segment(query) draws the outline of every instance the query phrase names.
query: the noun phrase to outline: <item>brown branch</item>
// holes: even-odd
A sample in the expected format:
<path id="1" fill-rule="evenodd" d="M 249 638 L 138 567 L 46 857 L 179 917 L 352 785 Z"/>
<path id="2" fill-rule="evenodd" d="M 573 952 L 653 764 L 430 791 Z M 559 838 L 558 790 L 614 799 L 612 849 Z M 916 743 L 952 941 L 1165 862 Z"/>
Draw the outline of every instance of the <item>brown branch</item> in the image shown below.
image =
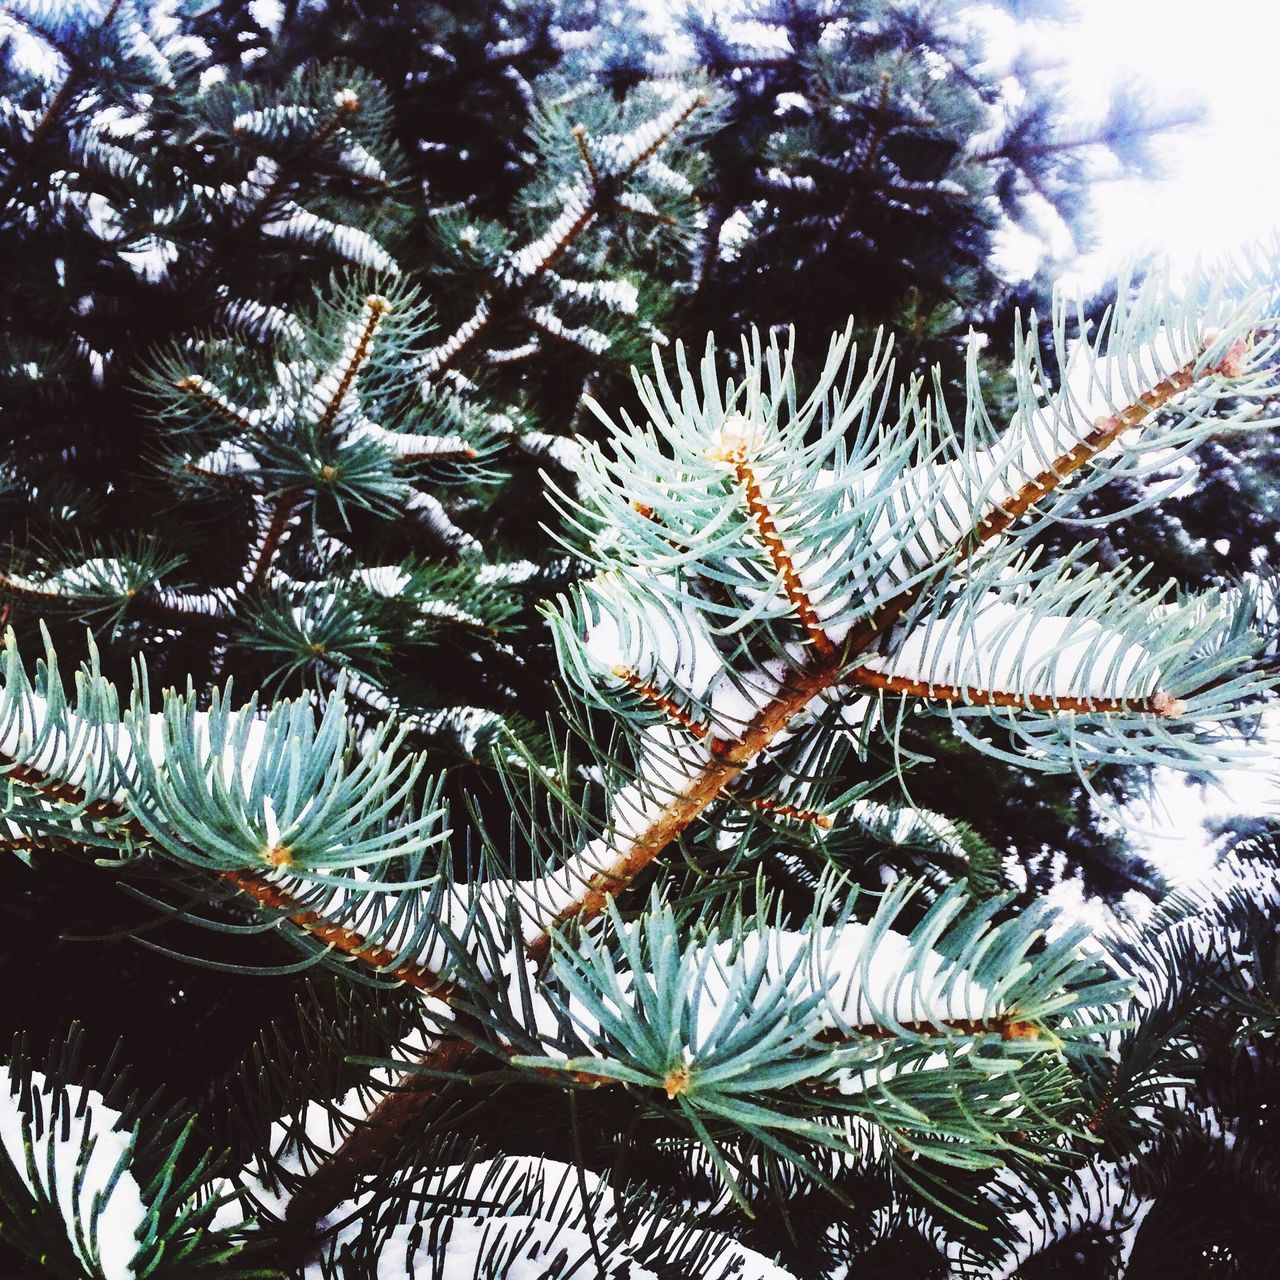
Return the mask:
<path id="1" fill-rule="evenodd" d="M 968 1036 L 997 1035 L 1006 1040 L 1035 1039 L 1041 1035 L 1041 1028 L 1034 1022 L 1018 1018 L 1013 1011 L 991 1018 L 967 1019 L 949 1019 L 937 1021 L 904 1021 L 891 1028 L 877 1024 L 870 1027 L 859 1027 L 846 1032 L 834 1027 L 823 1029 L 816 1038 L 820 1043 L 855 1043 L 864 1039 L 895 1039 L 903 1031 L 912 1036 L 931 1037 L 954 1035 Z"/>
<path id="2" fill-rule="evenodd" d="M 1116 1062 L 1109 1074 L 1108 1082 L 1102 1096 L 1092 1112 L 1086 1126 L 1089 1132 L 1095 1134 L 1099 1133 L 1114 1102 L 1120 1075 L 1120 1064 Z"/>
<path id="3" fill-rule="evenodd" d="M 745 432 L 725 428 L 707 453 L 708 458 L 731 465 L 743 489 L 747 507 L 775 570 L 781 577 L 785 593 L 805 629 L 816 652 L 823 658 L 830 658 L 835 652 L 835 646 L 823 629 L 821 622 L 795 567 L 791 556 L 777 529 L 775 521 L 748 455 L 751 437 Z"/>
<path id="4" fill-rule="evenodd" d="M 17 854 L 31 853 L 56 847 L 56 842 L 52 837 L 30 836 L 22 836 L 0 840 L 0 855 L 12 853 Z"/>
<path id="5" fill-rule="evenodd" d="M 4 574 L 0 574 L 0 589 L 14 596 L 27 599 L 44 601 L 53 600 L 64 602 L 75 598 L 53 590 L 47 590 L 40 587 L 9 576 Z"/>
<path id="6" fill-rule="evenodd" d="M 642 698 L 656 707 L 673 722 L 700 740 L 707 737 L 709 730 L 706 725 L 695 720 L 689 712 L 670 696 L 644 680 L 626 666 L 619 664 L 612 668 L 611 674 L 622 681 Z"/>
<path id="7" fill-rule="evenodd" d="M 374 337 L 383 317 L 393 309 L 391 303 L 381 295 L 369 295 L 364 302 L 367 315 L 364 327 L 343 372 L 333 395 L 325 408 L 318 425 L 323 431 L 331 428 L 361 368 L 368 358 Z"/>
<path id="8" fill-rule="evenodd" d="M 251 549 L 250 562 L 239 589 L 241 595 L 247 595 L 262 585 L 283 539 L 299 501 L 298 490 L 288 489 L 276 499 L 256 549 Z"/>
<path id="9" fill-rule="evenodd" d="M 223 880 L 264 907 L 284 913 L 293 925 L 335 949 L 381 972 L 445 1001 L 455 997 L 456 988 L 424 966 L 403 962 L 396 964 L 396 952 L 370 941 L 361 934 L 328 921 L 317 912 L 305 909 L 286 891 L 254 871 L 239 869 L 215 872 Z M 83 789 L 6 755 L 0 755 L 0 778 L 9 778 L 40 793 L 52 801 L 81 809 L 91 820 L 116 823 L 120 832 L 138 839 L 150 839 L 150 831 L 121 804 L 108 799 L 87 803 Z M 266 854 L 266 860 L 277 866 L 289 865 L 288 850 L 275 849 Z M 39 837 L 29 838 L 37 844 Z"/>
<path id="10" fill-rule="evenodd" d="M 19 761 L 11 755 L 0 753 L 0 780 L 11 779 L 38 792 L 51 801 L 82 810 L 85 816 L 95 821 L 109 821 L 122 823 L 122 833 L 136 836 L 144 833 L 144 828 L 131 817 L 125 807 L 113 801 L 102 799 L 90 802 L 83 788 L 52 776 L 43 770 Z"/>
<path id="11" fill-rule="evenodd" d="M 241 430 L 248 432 L 253 430 L 255 425 L 251 419 L 237 410 L 207 379 L 195 374 L 187 374 L 173 383 L 175 389 L 191 394 L 204 405 L 218 413 Z M 189 467 L 187 469 L 197 473 L 203 469 Z"/>
<path id="12" fill-rule="evenodd" d="M 588 144 L 585 126 L 578 124 L 571 131 L 579 150 L 581 160 L 590 180 L 593 191 L 598 191 L 600 186 L 600 177 Z"/>
<path id="13" fill-rule="evenodd" d="M 848 671 L 845 678 L 853 683 L 878 690 L 935 701 L 976 706 L 1012 707 L 1030 710 L 1091 714 L 1130 713 L 1148 714 L 1163 718 L 1176 718 L 1185 712 L 1186 703 L 1161 690 L 1148 697 L 1095 697 L 1034 694 L 928 682 L 878 671 L 860 664 Z"/>
<path id="14" fill-rule="evenodd" d="M 284 913 L 291 923 L 328 946 L 366 964 L 371 968 L 443 1000 L 451 1000 L 457 994 L 454 984 L 445 981 L 425 966 L 403 961 L 396 963 L 397 953 L 388 948 L 370 941 L 361 934 L 328 921 L 316 911 L 302 909 L 295 899 L 271 881 L 255 872 L 246 870 L 229 870 L 218 873 L 222 879 L 261 905 Z M 265 857 L 275 865 L 289 865 L 288 851 L 272 849 Z"/>
<path id="15" fill-rule="evenodd" d="M 834 817 L 816 810 L 802 808 L 790 803 L 771 797 L 744 797 L 731 794 L 729 798 L 738 803 L 771 815 L 806 823 L 811 823 L 823 829 L 830 830 L 834 824 Z"/>
<path id="16" fill-rule="evenodd" d="M 420 1116 L 439 1091 L 440 1079 L 425 1072 L 408 1072 L 326 1160 L 321 1163 L 291 1198 L 284 1216 L 293 1244 L 305 1258 L 312 1250 L 317 1224 L 346 1196 L 357 1179 L 378 1166 L 413 1121 Z M 448 1072 L 458 1069 L 473 1052 L 473 1044 L 459 1036 L 444 1036 L 420 1060 L 420 1065 L 431 1072 Z"/>
<path id="17" fill-rule="evenodd" d="M 976 527 L 978 542 L 984 542 L 1006 530 L 1038 502 L 1058 488 L 1062 483 L 1111 444 L 1124 432 L 1137 426 L 1175 396 L 1189 390 L 1194 383 L 1194 359 L 1160 381 L 1117 414 L 1097 419 L 1092 430 L 1073 447 L 1035 477 L 1025 483 L 1009 501 L 1002 503 Z"/>
<path id="18" fill-rule="evenodd" d="M 589 920 L 602 912 L 608 899 L 631 883 L 639 873 L 660 855 L 744 770 L 812 699 L 834 685 L 839 677 L 839 663 L 832 654 L 806 669 L 789 673 L 775 697 L 758 712 L 735 740 L 707 739 L 711 758 L 682 794 L 676 795 L 648 827 L 624 845 L 611 865 L 593 873 L 582 896 L 559 912 L 546 930 L 529 945 L 528 953 L 539 962 L 550 953 L 551 930 L 573 920 Z"/>

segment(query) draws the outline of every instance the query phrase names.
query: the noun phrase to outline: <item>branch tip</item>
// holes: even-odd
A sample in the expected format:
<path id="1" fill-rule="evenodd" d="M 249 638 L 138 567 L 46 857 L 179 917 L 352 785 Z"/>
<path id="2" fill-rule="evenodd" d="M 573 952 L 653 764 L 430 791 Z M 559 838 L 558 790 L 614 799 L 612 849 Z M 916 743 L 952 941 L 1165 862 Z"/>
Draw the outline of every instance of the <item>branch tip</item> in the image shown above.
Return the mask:
<path id="1" fill-rule="evenodd" d="M 1220 360 L 1209 368 L 1208 373 L 1231 379 L 1239 378 L 1244 370 L 1244 364 L 1249 348 L 1249 336 L 1241 336 L 1232 343 Z M 1221 338 L 1224 330 L 1215 327 L 1206 330 L 1203 336 L 1203 345 L 1206 350 Z"/>
<path id="2" fill-rule="evenodd" d="M 1166 691 L 1160 689 L 1150 698 L 1150 706 L 1153 713 L 1162 718 L 1178 718 L 1185 714 L 1187 707 L 1186 701 L 1173 696 Z"/>
<path id="3" fill-rule="evenodd" d="M 668 1100 L 674 1100 L 678 1095 L 686 1092 L 690 1083 L 690 1075 L 686 1067 L 679 1067 L 669 1073 L 663 1082 Z"/>
<path id="4" fill-rule="evenodd" d="M 729 417 L 713 437 L 705 455 L 709 460 L 731 466 L 744 491 L 747 507 L 774 568 L 781 579 L 785 594 L 808 635 L 815 651 L 824 658 L 831 657 L 836 647 L 827 635 L 779 531 L 756 472 L 749 458 L 759 445 L 759 433 L 752 423 L 740 414 Z"/>

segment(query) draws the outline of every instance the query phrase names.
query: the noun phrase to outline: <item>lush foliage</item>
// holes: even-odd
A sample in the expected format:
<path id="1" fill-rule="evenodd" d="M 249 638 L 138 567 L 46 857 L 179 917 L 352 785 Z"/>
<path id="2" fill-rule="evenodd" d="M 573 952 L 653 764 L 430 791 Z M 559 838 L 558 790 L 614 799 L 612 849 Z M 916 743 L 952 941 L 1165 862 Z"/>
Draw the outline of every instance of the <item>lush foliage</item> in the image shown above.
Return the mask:
<path id="1" fill-rule="evenodd" d="M 386 5 L 48 6 L 35 0 L 0 18 L 0 250 L 14 269 L 0 309 L 5 639 L 0 665 L 8 978 L 20 1040 L 0 1082 L 0 1239 L 17 1266 L 69 1277 L 225 1275 L 830 1275 L 1261 1274 L 1267 1263 L 1275 968 L 1275 832 L 1240 826 L 1214 883 L 1098 935 L 1054 916 L 1041 892 L 1067 865 L 1110 894 L 1159 882 L 1128 855 L 1109 815 L 1157 763 L 1201 777 L 1245 754 L 1277 667 L 1277 591 L 1268 575 L 1279 308 L 1275 264 L 1261 251 L 1196 282 L 1120 280 L 1108 305 L 1074 306 L 1002 280 L 1001 241 L 1052 208 L 1072 222 L 1099 154 L 1132 172 L 1154 125 L 1123 98 L 1090 127 L 1066 128 L 1032 69 L 990 70 L 964 5 L 800 4 L 662 25 L 615 6 Z M 132 1094 L 117 1057 L 97 1067 L 107 1030 L 170 1101 Z M 63 935 L 106 932 L 143 945 L 109 966 Z M 1257 510 L 1217 546 L 1222 486 Z M 89 1023 L 68 1033 L 64 988 Z"/>

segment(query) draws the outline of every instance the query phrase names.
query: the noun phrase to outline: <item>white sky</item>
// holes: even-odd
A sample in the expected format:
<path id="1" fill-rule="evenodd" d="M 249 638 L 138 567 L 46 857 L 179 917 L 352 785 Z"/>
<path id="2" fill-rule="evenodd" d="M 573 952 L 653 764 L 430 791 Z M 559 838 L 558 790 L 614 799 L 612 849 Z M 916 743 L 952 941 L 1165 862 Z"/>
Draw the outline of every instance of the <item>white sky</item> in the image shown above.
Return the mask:
<path id="1" fill-rule="evenodd" d="M 1216 4 L 1200 0 L 1075 0 L 1076 20 L 1066 25 L 1050 24 L 1036 53 L 1060 59 L 1072 106 L 1086 120 L 1105 113 L 1112 86 L 1130 83 L 1148 89 L 1151 103 L 1176 109 L 1198 103 L 1207 114 L 1203 126 L 1177 133 L 1160 145 L 1167 176 L 1160 182 L 1120 181 L 1099 184 L 1094 193 L 1096 245 L 1077 268 L 1083 286 L 1103 281 L 1125 260 L 1152 251 L 1167 255 L 1179 266 L 1190 267 L 1197 257 L 1215 258 L 1241 243 L 1269 239 L 1280 225 L 1280 148 L 1275 139 L 1277 93 L 1280 88 L 1280 0 L 1233 0 Z"/>
<path id="2" fill-rule="evenodd" d="M 1059 61 L 1073 113 L 1087 121 L 1105 113 L 1114 85 L 1143 86 L 1153 106 L 1179 109 L 1198 104 L 1205 112 L 1203 125 L 1177 132 L 1159 146 L 1165 173 L 1162 181 L 1110 181 L 1097 184 L 1093 192 L 1095 242 L 1083 258 L 1071 262 L 1069 237 L 1057 242 L 1063 259 L 1059 279 L 1074 292 L 1098 287 L 1128 261 L 1154 253 L 1187 270 L 1199 258 L 1215 259 L 1242 243 L 1270 241 L 1280 227 L 1280 146 L 1275 139 L 1280 72 L 1280 0 L 1235 0 L 1217 5 L 1200 0 L 1076 0 L 1074 22 L 1046 26 L 1034 49 Z M 1175 770 L 1159 770 L 1155 807 L 1136 806 L 1123 817 L 1161 871 L 1178 883 L 1196 879 L 1211 865 L 1213 856 L 1202 825 L 1205 818 L 1239 812 L 1275 812 L 1280 800 L 1275 754 L 1280 724 L 1254 750 L 1253 768 L 1224 773 L 1217 788 L 1188 787 Z M 1006 24 L 993 17 L 993 53 L 1005 46 Z M 1019 250 L 1011 245 L 1011 266 Z"/>

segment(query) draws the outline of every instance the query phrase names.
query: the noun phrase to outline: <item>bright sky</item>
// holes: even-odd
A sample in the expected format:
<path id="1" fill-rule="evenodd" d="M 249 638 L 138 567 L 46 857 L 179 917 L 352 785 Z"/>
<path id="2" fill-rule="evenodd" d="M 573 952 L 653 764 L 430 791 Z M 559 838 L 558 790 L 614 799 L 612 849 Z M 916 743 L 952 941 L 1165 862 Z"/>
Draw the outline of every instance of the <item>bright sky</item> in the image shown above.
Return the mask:
<path id="1" fill-rule="evenodd" d="M 1078 0 L 1078 20 L 1058 38 L 1076 101 L 1106 103 L 1108 87 L 1128 78 L 1150 87 L 1154 103 L 1176 106 L 1196 100 L 1205 108 L 1205 124 L 1174 136 L 1162 149 L 1167 175 L 1162 182 L 1123 181 L 1099 185 L 1095 193 L 1097 243 L 1081 271 L 1088 283 L 1111 275 L 1119 261 L 1153 250 L 1188 268 L 1198 256 L 1212 257 L 1241 243 L 1269 239 L 1280 227 L 1280 153 L 1274 138 L 1276 93 L 1280 75 L 1280 4 L 1275 0 L 1234 0 L 1221 6 L 1192 0 Z M 1261 773 L 1226 775 L 1222 790 L 1202 796 L 1172 776 L 1161 780 L 1158 811 L 1145 823 L 1155 830 L 1143 841 L 1165 872 L 1178 879 L 1195 876 L 1211 857 L 1199 824 L 1208 814 L 1275 807 L 1275 766 L 1264 746 Z"/>
<path id="2" fill-rule="evenodd" d="M 1085 282 L 1094 283 L 1113 275 L 1117 264 L 1150 250 L 1166 254 L 1179 265 L 1189 267 L 1197 256 L 1215 257 L 1241 243 L 1269 239 L 1280 226 L 1280 151 L 1275 144 L 1276 96 L 1280 81 L 1280 4 L 1275 0 L 1232 0 L 1217 4 L 1199 0 L 1075 0 L 1075 22 L 1047 27 L 1043 51 L 1061 60 L 1072 102 L 1082 118 L 1093 119 L 1105 112 L 1112 86 L 1133 83 L 1148 90 L 1152 104 L 1178 109 L 1198 103 L 1207 114 L 1204 125 L 1175 135 L 1160 146 L 1168 176 L 1161 182 L 1118 181 L 1098 185 L 1094 198 L 1097 245 L 1080 266 Z"/>
<path id="3" fill-rule="evenodd" d="M 1033 46 L 1038 54 L 1059 61 L 1074 112 L 1084 121 L 1104 114 L 1114 85 L 1136 85 L 1145 89 L 1153 106 L 1179 110 L 1196 104 L 1204 110 L 1203 125 L 1176 133 L 1159 146 L 1166 174 L 1161 181 L 1113 181 L 1098 184 L 1093 191 L 1095 245 L 1058 278 L 1067 287 L 1084 292 L 1103 283 L 1124 263 L 1150 253 L 1168 257 L 1177 268 L 1191 268 L 1198 257 L 1213 259 L 1241 244 L 1270 241 L 1280 229 L 1280 150 L 1274 142 L 1275 103 L 1280 77 L 1280 0 L 1236 0 L 1217 6 L 1201 0 L 1077 0 L 1072 24 L 1045 26 L 1045 38 Z M 1275 812 L 1280 806 L 1275 760 L 1280 724 L 1275 724 L 1253 753 L 1255 768 L 1227 771 L 1214 788 L 1187 787 L 1175 770 L 1159 770 L 1155 806 L 1136 805 L 1124 819 L 1152 859 L 1174 881 L 1196 880 L 1212 863 L 1213 854 L 1202 825 L 1205 818 L 1237 812 Z M 1006 21 L 992 16 L 992 52 L 1002 56 L 1010 31 Z M 1066 268 L 1072 248 L 1068 236 L 1055 246 Z M 1029 246 L 1010 244 L 1009 266 L 1022 265 L 1019 254 Z"/>

